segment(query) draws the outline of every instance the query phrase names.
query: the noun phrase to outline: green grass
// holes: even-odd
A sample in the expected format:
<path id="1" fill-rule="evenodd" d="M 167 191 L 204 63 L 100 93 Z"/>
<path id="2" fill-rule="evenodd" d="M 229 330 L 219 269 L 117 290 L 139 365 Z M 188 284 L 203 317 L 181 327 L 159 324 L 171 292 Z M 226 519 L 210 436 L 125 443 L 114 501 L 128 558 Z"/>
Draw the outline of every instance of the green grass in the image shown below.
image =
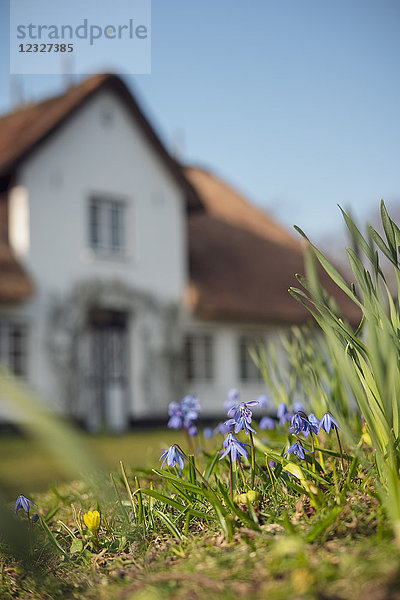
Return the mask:
<path id="1" fill-rule="evenodd" d="M 38 440 L 14 435 L 7 435 L 0 438 L 0 487 L 5 498 L 10 501 L 22 493 L 28 496 L 32 493 L 41 492 L 58 483 L 69 480 L 69 476 L 61 462 L 49 454 L 42 446 Z M 175 441 L 182 442 L 183 438 L 181 434 L 164 429 L 144 432 L 135 431 L 119 436 L 106 435 L 84 436 L 84 441 L 88 451 L 96 457 L 105 470 L 117 470 L 120 460 L 134 467 L 151 467 L 157 465 L 162 449 L 171 445 Z"/>
<path id="2" fill-rule="evenodd" d="M 249 599 L 400 600 L 400 316 L 397 299 L 390 295 L 374 249 L 376 245 L 394 267 L 400 293 L 400 230 L 390 219 L 382 203 L 382 219 L 386 242 L 372 229 L 366 241 L 346 214 L 346 221 L 356 241 L 372 265 L 370 273 L 352 250 L 348 252 L 358 289 L 348 285 L 315 247 L 321 265 L 360 309 L 364 317 L 356 330 L 340 318 L 338 310 L 320 287 L 312 255 L 306 254 L 307 278 L 298 278 L 304 289 L 291 289 L 292 294 L 307 305 L 324 333 L 324 341 L 296 329 L 284 343 L 288 367 L 280 371 L 276 359 L 276 347 L 253 355 L 276 401 L 290 404 L 300 395 L 306 406 L 295 418 L 289 436 L 287 422 L 254 438 L 239 431 L 239 440 L 250 443 L 253 451 L 237 467 L 234 454 L 219 461 L 222 436 L 206 442 L 202 452 L 189 448 L 175 432 L 136 434 L 120 437 L 82 438 L 64 423 L 40 410 L 29 390 L 6 379 L 0 381 L 0 393 L 29 417 L 30 433 L 53 453 L 49 463 L 42 445 L 24 440 L 4 440 L 0 475 L 9 494 L 38 490 L 74 472 L 75 480 L 34 496 L 40 516 L 33 523 L 22 511 L 16 518 L 7 506 L 0 506 L 0 597 L 24 599 L 120 600 Z M 318 428 L 310 435 L 307 413 L 313 410 L 319 419 L 327 410 L 337 418 L 341 431 Z M 162 448 L 174 443 L 168 454 L 170 467 L 160 471 L 158 459 Z M 244 405 L 237 408 L 239 430 L 247 410 Z M 228 450 L 239 445 L 229 434 L 225 442 Z M 98 510 L 89 522 L 84 512 Z M 110 480 L 105 473 L 117 469 Z M 103 463 L 103 473 L 99 473 L 97 463 Z M 180 449 L 179 466 L 174 467 Z"/>
<path id="3" fill-rule="evenodd" d="M 263 509 L 266 515 L 271 512 L 271 522 L 262 525 L 259 532 L 243 527 L 237 528 L 231 543 L 214 527 L 194 527 L 187 538 L 179 540 L 165 532 L 154 532 L 147 535 L 136 534 L 123 552 L 84 553 L 80 555 L 53 558 L 38 577 L 22 571 L 12 562 L 5 560 L 0 566 L 0 598 L 7 600 L 11 597 L 23 600 L 57 600 L 63 598 L 74 600 L 207 600 L 211 599 L 294 600 L 304 599 L 347 600 L 398 600 L 400 587 L 400 551 L 394 540 L 386 519 L 380 508 L 362 489 L 349 495 L 341 513 L 312 543 L 306 539 L 320 518 L 320 510 L 310 516 L 306 499 L 302 497 L 292 510 L 281 496 L 278 503 L 267 497 Z M 45 514 L 56 507 L 58 511 L 51 521 L 54 529 L 56 519 L 61 519 L 72 527 L 70 503 L 85 510 L 93 503 L 92 489 L 79 482 L 71 486 L 64 483 L 55 494 L 52 490 L 36 498 Z M 276 519 L 278 504 L 287 512 L 288 520 Z"/>

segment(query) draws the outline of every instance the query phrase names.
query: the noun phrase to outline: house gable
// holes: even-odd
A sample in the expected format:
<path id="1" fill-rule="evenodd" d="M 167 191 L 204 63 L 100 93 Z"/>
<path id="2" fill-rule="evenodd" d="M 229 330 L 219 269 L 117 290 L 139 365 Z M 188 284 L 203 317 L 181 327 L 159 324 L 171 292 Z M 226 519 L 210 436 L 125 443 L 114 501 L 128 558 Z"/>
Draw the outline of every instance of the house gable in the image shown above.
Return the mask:
<path id="1" fill-rule="evenodd" d="M 180 302 L 185 288 L 187 276 L 186 269 L 187 244 L 186 239 L 186 217 L 187 203 L 185 192 L 172 175 L 152 143 L 132 115 L 126 103 L 113 89 L 103 88 L 93 96 L 60 127 L 53 130 L 19 166 L 16 184 L 28 192 L 30 220 L 30 247 L 26 255 L 20 257 L 40 288 L 66 290 L 75 282 L 93 277 L 106 278 L 112 275 L 128 284 L 166 300 Z M 90 218 L 89 205 L 92 198 L 97 198 L 109 205 L 119 203 L 123 208 L 125 249 L 122 256 L 102 255 L 92 251 L 89 238 Z"/>
<path id="2" fill-rule="evenodd" d="M 110 90 L 116 94 L 125 105 L 131 116 L 141 130 L 172 176 L 184 191 L 189 211 L 202 209 L 202 204 L 195 190 L 183 175 L 180 165 L 169 155 L 135 99 L 123 81 L 117 75 L 105 73 L 89 77 L 63 94 L 35 104 L 29 104 L 12 113 L 0 117 L 0 177 L 12 174 L 20 164 L 26 160 L 36 149 L 66 123 L 75 113 L 80 111 L 91 98 L 104 90 Z"/>

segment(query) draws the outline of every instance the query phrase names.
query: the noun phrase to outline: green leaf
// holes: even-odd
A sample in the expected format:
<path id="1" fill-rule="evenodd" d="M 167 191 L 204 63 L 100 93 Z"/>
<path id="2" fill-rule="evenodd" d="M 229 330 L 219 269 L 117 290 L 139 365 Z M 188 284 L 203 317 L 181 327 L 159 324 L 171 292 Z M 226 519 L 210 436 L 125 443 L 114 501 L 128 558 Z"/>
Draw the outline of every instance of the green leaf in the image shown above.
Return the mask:
<path id="1" fill-rule="evenodd" d="M 384 241 L 376 230 L 370 225 L 369 226 L 369 231 L 372 238 L 376 244 L 382 252 L 391 263 L 395 265 L 398 264 L 393 259 L 393 258 L 392 254 L 390 250 L 386 245 Z"/>
<path id="2" fill-rule="evenodd" d="M 381 217 L 383 226 L 387 240 L 389 248 L 391 252 L 394 264 L 398 265 L 397 264 L 397 260 L 396 239 L 395 232 L 393 227 L 392 222 L 387 212 L 383 199 L 381 201 Z"/>
<path id="3" fill-rule="evenodd" d="M 71 544 L 70 550 L 70 554 L 80 553 L 82 552 L 84 547 L 84 541 L 78 538 L 74 538 Z"/>
<path id="4" fill-rule="evenodd" d="M 52 531 L 50 529 L 46 522 L 43 518 L 39 517 L 39 521 L 42 527 L 46 533 L 50 540 L 54 545 L 61 553 L 65 555 L 65 552 L 61 545 L 60 545 Z"/>
<path id="5" fill-rule="evenodd" d="M 352 218 L 339 206 L 347 226 L 350 232 L 353 239 L 360 247 L 368 258 L 373 265 L 375 260 L 373 248 L 371 247 L 360 232 Z"/>
<path id="6" fill-rule="evenodd" d="M 182 512 L 188 511 L 191 515 L 201 518 L 213 519 L 213 515 L 208 513 L 203 512 L 186 505 L 182 504 L 178 502 L 174 499 L 170 497 L 164 495 L 154 490 L 145 488 L 141 488 L 141 493 L 149 496 L 153 498 Z"/>
<path id="7" fill-rule="evenodd" d="M 308 543 L 314 542 L 321 534 L 325 532 L 328 527 L 335 522 L 335 521 L 344 510 L 344 506 L 335 506 L 328 514 L 326 517 L 317 523 L 309 534 L 306 539 Z"/>
<path id="8" fill-rule="evenodd" d="M 182 487 L 202 496 L 208 498 L 210 492 L 204 488 L 186 481 L 182 478 L 179 478 L 172 474 L 166 471 L 159 471 L 153 468 L 153 472 L 155 473 L 164 479 L 168 480 L 175 483 L 178 487 Z"/>
<path id="9" fill-rule="evenodd" d="M 353 293 L 351 289 L 348 285 L 343 277 L 324 255 L 310 242 L 310 245 L 323 268 L 340 289 L 347 295 L 361 308 L 361 304 Z M 296 225 L 295 228 L 304 238 L 308 240 L 308 239 L 302 231 Z"/>
<path id="10" fill-rule="evenodd" d="M 154 511 L 167 528 L 169 529 L 174 536 L 183 541 L 184 537 L 176 526 L 167 515 L 156 509 L 154 509 Z"/>
<path id="11" fill-rule="evenodd" d="M 220 453 L 221 452 L 217 451 L 214 456 L 213 458 L 208 465 L 205 474 L 204 473 L 204 478 L 208 481 L 213 472 L 214 469 L 219 459 Z"/>

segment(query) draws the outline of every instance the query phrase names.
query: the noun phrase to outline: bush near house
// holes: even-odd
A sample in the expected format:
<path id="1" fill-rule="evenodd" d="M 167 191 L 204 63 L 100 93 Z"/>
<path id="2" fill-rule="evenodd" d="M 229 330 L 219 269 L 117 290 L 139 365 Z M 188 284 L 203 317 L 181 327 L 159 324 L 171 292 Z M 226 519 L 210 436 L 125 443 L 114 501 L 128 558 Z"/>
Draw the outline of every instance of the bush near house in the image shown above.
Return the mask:
<path id="1" fill-rule="evenodd" d="M 160 462 L 151 469 L 129 469 L 122 463 L 107 481 L 88 457 L 80 454 L 79 441 L 50 419 L 31 417 L 36 430 L 57 439 L 57 451 L 65 456 L 66 462 L 80 462 L 84 478 L 34 498 L 18 495 L 13 514 L 9 507 L 1 506 L 2 558 L 0 589 L 5 598 L 299 598 L 400 598 L 400 481 L 399 470 L 400 320 L 397 296 L 391 294 L 380 264 L 382 254 L 390 262 L 399 287 L 400 230 L 390 218 L 382 202 L 381 211 L 384 239 L 372 227 L 365 239 L 347 214 L 343 215 L 359 251 L 347 250 L 355 281 L 351 286 L 310 242 L 306 277 L 298 277 L 302 287 L 289 291 L 309 309 L 324 334 L 320 339 L 296 328 L 283 342 L 289 365 L 287 372 L 279 371 L 274 350 L 254 349 L 254 358 L 268 385 L 271 397 L 241 400 L 236 389 L 229 392 L 226 422 L 199 434 L 199 402 L 191 396 L 170 405 L 169 428 L 184 431 L 185 442 L 176 442 L 160 451 Z M 320 286 L 315 259 L 359 309 L 361 322 L 356 330 L 342 320 L 338 310 Z M 28 410 L 25 391 L 6 380 L 1 382 L 1 391 Z M 260 403 L 265 413 L 259 424 L 255 423 L 253 408 Z"/>

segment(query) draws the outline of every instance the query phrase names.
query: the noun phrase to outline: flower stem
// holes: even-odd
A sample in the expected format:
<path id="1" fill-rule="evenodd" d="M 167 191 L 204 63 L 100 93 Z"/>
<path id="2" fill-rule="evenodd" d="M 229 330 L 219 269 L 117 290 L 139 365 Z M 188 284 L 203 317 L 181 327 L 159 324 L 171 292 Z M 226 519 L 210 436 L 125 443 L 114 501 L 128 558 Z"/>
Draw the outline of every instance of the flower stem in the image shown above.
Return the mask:
<path id="1" fill-rule="evenodd" d="M 242 464 L 238 462 L 244 488 L 245 491 L 248 491 L 249 487 L 246 481 L 244 473 Z"/>
<path id="2" fill-rule="evenodd" d="M 188 444 L 189 454 L 193 454 L 194 456 L 194 450 L 192 437 L 190 435 L 188 431 L 188 429 L 184 428 L 187 444 Z"/>
<path id="3" fill-rule="evenodd" d="M 230 494 L 232 501 L 233 499 L 233 471 L 232 458 L 230 454 L 229 453 L 230 469 Z"/>
<path id="4" fill-rule="evenodd" d="M 220 501 L 211 486 L 197 467 L 195 463 L 194 456 L 193 458 L 193 463 L 192 463 L 195 470 L 200 477 L 203 482 L 210 491 L 214 497 L 219 503 Z M 188 459 L 185 454 L 181 447 L 177 444 L 174 445 L 180 450 L 187 460 L 189 460 Z"/>
<path id="5" fill-rule="evenodd" d="M 251 431 L 249 431 L 250 436 L 251 448 L 251 470 L 252 468 L 251 477 L 251 490 L 255 489 L 254 488 L 255 474 L 255 449 L 254 444 L 253 435 Z"/>
<path id="6" fill-rule="evenodd" d="M 275 482 L 274 484 L 274 482 L 271 471 L 268 461 L 268 456 L 266 459 L 266 465 L 269 475 L 272 486 L 276 494 Z"/>
<path id="7" fill-rule="evenodd" d="M 341 459 L 342 471 L 343 475 L 343 479 L 345 479 L 345 471 L 343 455 L 342 448 L 339 435 L 338 430 L 336 426 L 334 426 L 336 432 L 338 443 Z"/>
<path id="8" fill-rule="evenodd" d="M 313 464 L 312 466 L 314 474 L 316 472 L 315 457 L 315 444 L 313 436 L 313 432 L 310 433 L 312 452 L 313 460 Z"/>

